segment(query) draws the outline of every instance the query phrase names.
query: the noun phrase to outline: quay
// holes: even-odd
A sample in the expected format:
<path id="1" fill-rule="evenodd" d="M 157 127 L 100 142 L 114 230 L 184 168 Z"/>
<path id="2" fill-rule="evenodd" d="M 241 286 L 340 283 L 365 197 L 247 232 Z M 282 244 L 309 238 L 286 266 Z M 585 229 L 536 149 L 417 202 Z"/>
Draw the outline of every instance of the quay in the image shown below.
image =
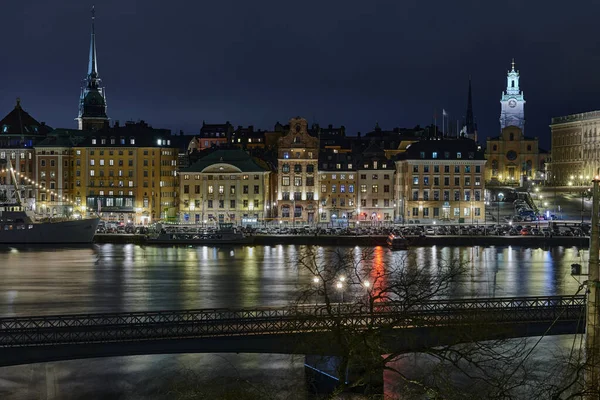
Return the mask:
<path id="1" fill-rule="evenodd" d="M 410 246 L 518 246 L 539 248 L 557 246 L 589 248 L 589 237 L 581 237 L 571 236 L 567 237 L 521 236 L 465 235 L 432 235 L 423 237 L 407 236 Z M 379 235 L 375 236 L 359 235 L 255 235 L 253 245 L 306 245 L 369 246 L 385 246 L 387 236 Z M 138 234 L 95 234 L 94 243 L 130 244 L 129 243 L 142 245 L 147 244 L 146 236 Z"/>

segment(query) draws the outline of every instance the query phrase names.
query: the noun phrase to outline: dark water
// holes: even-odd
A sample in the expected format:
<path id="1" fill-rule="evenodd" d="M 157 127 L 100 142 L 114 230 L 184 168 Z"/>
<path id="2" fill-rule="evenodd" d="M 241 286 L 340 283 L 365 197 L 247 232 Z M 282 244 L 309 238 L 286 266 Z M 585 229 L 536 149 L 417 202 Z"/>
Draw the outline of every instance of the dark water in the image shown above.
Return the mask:
<path id="1" fill-rule="evenodd" d="M 228 307 L 232 308 L 277 305 L 284 305 L 295 299 L 301 286 L 310 284 L 311 275 L 295 267 L 303 247 L 293 246 L 218 248 L 179 248 L 108 245 L 67 249 L 35 249 L 9 248 L 0 250 L 0 316 L 11 316 L 95 312 Z M 0 399 L 89 398 L 178 398 L 179 383 L 228 379 L 227 383 L 255 380 L 286 398 L 306 398 L 303 382 L 303 359 L 283 355 L 192 354 L 186 355 L 143 356 L 71 361 L 0 368 Z M 470 267 L 469 278 L 453 291 L 455 297 L 575 294 L 580 283 L 570 275 L 570 265 L 577 262 L 587 266 L 587 252 L 572 248 L 535 249 L 514 247 L 470 247 L 452 248 L 435 246 L 411 249 L 410 253 L 392 252 L 382 246 L 374 250 L 373 262 L 398 261 L 405 258 L 420 265 L 434 265 L 439 262 L 460 259 Z M 546 354 L 571 346 L 573 337 L 566 336 L 545 339 Z M 322 257 L 327 257 L 332 248 L 319 248 Z M 351 248 L 358 258 L 362 249 Z"/>

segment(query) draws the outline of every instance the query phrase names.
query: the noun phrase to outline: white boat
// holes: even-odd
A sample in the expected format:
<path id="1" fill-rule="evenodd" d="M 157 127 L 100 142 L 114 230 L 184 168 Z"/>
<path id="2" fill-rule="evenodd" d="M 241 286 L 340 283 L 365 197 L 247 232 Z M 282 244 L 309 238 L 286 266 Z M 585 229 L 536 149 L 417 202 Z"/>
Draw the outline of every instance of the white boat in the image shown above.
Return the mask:
<path id="1" fill-rule="evenodd" d="M 29 217 L 22 207 L 18 205 L 2 205 L 0 208 L 0 244 L 79 244 L 92 243 L 100 218 L 78 219 L 57 219 L 53 220 L 37 221 Z"/>
<path id="2" fill-rule="evenodd" d="M 218 230 L 210 231 L 203 228 L 180 225 L 158 225 L 155 232 L 147 237 L 147 243 L 152 244 L 174 244 L 197 245 L 221 245 L 250 244 L 254 242 L 254 237 L 245 235 L 229 223 L 221 223 Z"/>

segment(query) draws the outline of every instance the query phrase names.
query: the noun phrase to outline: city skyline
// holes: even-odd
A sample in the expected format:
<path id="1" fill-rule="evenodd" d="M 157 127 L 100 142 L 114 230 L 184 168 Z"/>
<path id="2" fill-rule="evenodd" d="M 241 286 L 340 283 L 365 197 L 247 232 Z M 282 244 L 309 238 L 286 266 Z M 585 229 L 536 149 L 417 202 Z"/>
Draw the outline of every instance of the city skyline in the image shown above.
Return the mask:
<path id="1" fill-rule="evenodd" d="M 270 129 L 278 121 L 283 123 L 296 114 L 323 125 L 345 125 L 349 135 L 371 131 L 377 122 L 384 129 L 432 124 L 435 112 L 441 127 L 442 108 L 447 111 L 452 128 L 466 113 L 468 80 L 472 76 L 474 112 L 481 142 L 500 133 L 500 101 L 512 57 L 521 75 L 521 86 L 527 101 L 525 135 L 539 137 L 542 148 L 550 149 L 550 118 L 598 109 L 594 95 L 600 88 L 600 81 L 593 73 L 592 63 L 569 62 L 586 49 L 586 41 L 555 32 L 542 21 L 557 11 L 557 2 L 546 3 L 543 11 L 532 5 L 520 5 L 509 13 L 520 13 L 515 20 L 501 16 L 470 19 L 460 6 L 443 13 L 451 21 L 432 15 L 435 29 L 425 31 L 410 15 L 418 15 L 421 4 L 387 5 L 383 1 L 366 6 L 346 2 L 344 9 L 307 3 L 300 9 L 287 9 L 282 5 L 248 8 L 242 3 L 230 9 L 221 5 L 170 5 L 169 9 L 161 9 L 151 1 L 137 9 L 133 3 L 110 1 L 96 8 L 97 24 L 98 70 L 107 94 L 108 114 L 113 121 L 145 120 L 154 126 L 197 135 L 203 121 Z M 7 49 L 18 62 L 6 63 L 0 107 L 7 113 L 14 107 L 14 99 L 20 96 L 24 108 L 39 120 L 55 127 L 76 128 L 78 96 L 86 70 L 89 42 L 91 5 L 65 1 L 60 9 L 45 4 L 33 5 L 9 4 L 7 22 L 0 31 L 14 37 Z M 566 29 L 576 34 L 591 28 L 584 20 L 595 13 L 578 14 L 560 9 Z M 482 25 L 477 38 L 469 38 L 469 28 L 459 21 Z M 24 17 L 32 23 L 19 29 Z M 440 12 L 450 5 L 438 4 Z M 582 60 L 594 58 L 587 53 Z M 556 68 L 547 68 L 550 60 Z"/>

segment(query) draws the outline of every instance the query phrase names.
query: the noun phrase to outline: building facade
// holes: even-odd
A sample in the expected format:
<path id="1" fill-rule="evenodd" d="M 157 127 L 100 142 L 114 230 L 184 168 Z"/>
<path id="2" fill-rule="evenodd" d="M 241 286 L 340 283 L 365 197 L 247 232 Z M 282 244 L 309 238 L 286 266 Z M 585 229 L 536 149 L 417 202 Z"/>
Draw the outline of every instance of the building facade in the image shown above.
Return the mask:
<path id="1" fill-rule="evenodd" d="M 485 152 L 488 162 L 488 166 L 485 178 L 488 182 L 492 181 L 504 184 L 523 185 L 525 181 L 541 179 L 545 169 L 544 165 L 547 158 L 547 154 L 540 151 L 537 137 L 528 137 L 524 136 L 522 130 L 515 126 L 508 126 L 503 129 L 500 136 L 488 138 Z"/>
<path id="2" fill-rule="evenodd" d="M 570 184 L 574 186 L 588 185 L 593 176 L 600 175 L 600 111 L 582 113 L 553 118 L 550 126 L 551 132 L 551 150 L 552 158 L 550 175 L 548 179 L 553 185 L 561 185 L 566 186 Z"/>
<path id="3" fill-rule="evenodd" d="M 518 128 L 523 132 L 525 127 L 524 105 L 525 105 L 524 95 L 519 86 L 520 75 L 518 71 L 515 71 L 515 64 L 513 59 L 511 69 L 507 74 L 507 85 L 506 89 L 502 94 L 500 102 L 501 103 L 500 126 L 501 132 L 505 127 L 514 126 Z"/>
<path id="4" fill-rule="evenodd" d="M 22 108 L 20 99 L 17 99 L 16 107 L 0 121 L 0 170 L 4 171 L 0 173 L 0 203 L 16 201 L 16 189 L 10 173 L 10 167 L 14 169 L 19 189 L 19 194 L 24 205 L 29 210 L 35 210 L 39 189 L 37 185 L 37 167 L 34 146 L 43 141 L 52 129 L 44 123 L 40 123 Z"/>
<path id="5" fill-rule="evenodd" d="M 319 161 L 319 183 L 320 187 L 319 202 L 319 223 L 326 224 L 336 227 L 346 227 L 354 224 L 358 210 L 357 207 L 357 197 L 356 184 L 357 180 L 356 171 L 356 166 L 353 156 L 349 153 L 338 153 L 333 150 L 329 150 L 320 152 Z"/>
<path id="6" fill-rule="evenodd" d="M 181 201 L 179 207 L 180 221 L 184 223 L 216 225 L 218 223 L 232 223 L 243 226 L 254 226 L 262 223 L 270 217 L 270 205 L 272 200 L 270 182 L 271 171 L 260 160 L 256 160 L 241 149 L 219 149 L 201 158 L 189 167 L 181 170 L 179 175 L 180 183 L 180 195 Z"/>
<path id="7" fill-rule="evenodd" d="M 434 223 L 438 221 L 450 221 L 454 223 L 485 223 L 485 169 L 486 161 L 483 153 L 474 141 L 467 139 L 457 139 L 455 140 L 426 140 L 412 144 L 406 152 L 399 155 L 396 161 L 396 201 L 399 220 L 404 223 Z"/>
<path id="8" fill-rule="evenodd" d="M 358 209 L 358 220 L 362 222 L 377 223 L 390 223 L 394 221 L 395 216 L 394 193 L 395 163 L 386 157 L 384 150 L 373 140 L 371 145 L 363 152 L 357 167 L 359 208 Z"/>
<path id="9" fill-rule="evenodd" d="M 74 203 L 81 212 L 99 212 L 102 218 L 111 221 L 127 223 L 146 224 L 159 220 L 176 219 L 178 207 L 178 179 L 177 175 L 178 149 L 171 145 L 169 132 L 153 129 L 142 121 L 93 132 L 86 132 L 72 148 L 74 165 L 72 174 Z"/>
<path id="10" fill-rule="evenodd" d="M 312 224 L 317 222 L 319 192 L 316 190 L 319 186 L 318 164 L 319 148 L 319 139 L 308 134 L 308 124 L 305 119 L 298 117 L 290 119 L 290 130 L 278 140 L 278 164 L 277 207 L 279 220 L 287 224 Z"/>

